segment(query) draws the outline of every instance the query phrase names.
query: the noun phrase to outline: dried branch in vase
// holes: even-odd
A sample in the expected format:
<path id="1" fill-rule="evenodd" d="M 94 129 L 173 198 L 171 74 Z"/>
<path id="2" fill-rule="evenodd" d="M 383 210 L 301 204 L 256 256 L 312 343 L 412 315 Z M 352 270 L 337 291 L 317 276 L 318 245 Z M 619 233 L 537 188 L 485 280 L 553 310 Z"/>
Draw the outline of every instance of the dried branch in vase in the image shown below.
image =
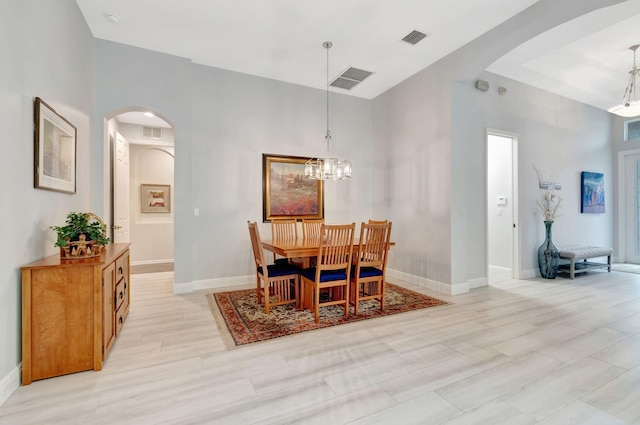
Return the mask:
<path id="1" fill-rule="evenodd" d="M 537 201 L 538 208 L 542 214 L 545 221 L 554 221 L 560 216 L 559 212 L 562 200 L 561 196 L 555 193 L 561 186 L 554 181 L 554 176 L 552 175 L 550 179 L 545 179 L 534 164 L 534 168 L 537 174 L 540 191 L 540 196 Z"/>

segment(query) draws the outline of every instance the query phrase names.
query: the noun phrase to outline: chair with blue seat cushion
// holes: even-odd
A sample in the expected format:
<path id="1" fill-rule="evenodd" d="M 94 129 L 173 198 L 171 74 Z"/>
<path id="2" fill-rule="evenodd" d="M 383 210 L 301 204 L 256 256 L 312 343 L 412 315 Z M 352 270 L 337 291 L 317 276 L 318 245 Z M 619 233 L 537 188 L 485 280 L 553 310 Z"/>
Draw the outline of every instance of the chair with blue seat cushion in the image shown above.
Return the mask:
<path id="1" fill-rule="evenodd" d="M 296 241 L 298 237 L 297 226 L 297 219 L 273 218 L 271 220 L 272 240 L 277 241 L 289 240 L 290 241 Z M 274 252 L 274 263 L 279 264 L 288 263 L 290 259 L 284 258 L 277 258 L 277 256 Z"/>
<path id="2" fill-rule="evenodd" d="M 350 296 L 350 302 L 354 307 L 354 314 L 358 314 L 360 301 L 378 299 L 380 303 L 380 309 L 384 311 L 384 300 L 386 269 L 392 223 L 388 222 L 371 223 L 371 221 L 367 224 L 362 222 L 358 249 L 354 265 L 352 266 Z"/>
<path id="3" fill-rule="evenodd" d="M 303 306 L 312 309 L 314 313 L 315 322 L 319 323 L 319 307 L 334 305 L 344 305 L 345 318 L 349 313 L 349 282 L 351 258 L 353 250 L 353 241 L 355 230 L 355 223 L 347 225 L 331 225 L 321 224 L 321 237 L 319 243 L 319 252 L 316 267 L 308 268 L 301 272 L 302 288 L 304 301 Z M 321 300 L 320 291 L 328 291 L 330 298 Z"/>
<path id="4" fill-rule="evenodd" d="M 288 304 L 295 304 L 296 308 L 300 308 L 300 290 L 299 277 L 300 269 L 294 265 L 288 263 L 274 264 L 267 264 L 262 246 L 257 223 L 248 222 L 249 231 L 254 255 L 257 279 L 256 284 L 258 304 L 260 304 L 264 301 L 265 313 L 269 315 L 271 307 Z"/>

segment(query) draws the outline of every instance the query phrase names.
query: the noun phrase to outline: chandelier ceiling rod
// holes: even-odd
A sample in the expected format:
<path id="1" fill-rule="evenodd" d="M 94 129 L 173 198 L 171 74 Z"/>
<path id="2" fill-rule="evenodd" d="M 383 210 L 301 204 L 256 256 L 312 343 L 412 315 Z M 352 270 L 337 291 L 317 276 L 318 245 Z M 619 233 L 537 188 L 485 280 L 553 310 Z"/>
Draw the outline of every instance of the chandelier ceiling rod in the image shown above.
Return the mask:
<path id="1" fill-rule="evenodd" d="M 337 158 L 331 158 L 330 149 L 331 135 L 330 131 L 329 112 L 329 50 L 334 44 L 329 41 L 324 41 L 323 46 L 327 51 L 326 61 L 327 63 L 326 88 L 326 118 L 327 128 L 325 137 L 327 154 L 327 158 L 314 158 L 306 162 L 305 167 L 305 177 L 318 180 L 343 180 L 351 177 L 352 163 L 346 160 L 341 160 Z"/>

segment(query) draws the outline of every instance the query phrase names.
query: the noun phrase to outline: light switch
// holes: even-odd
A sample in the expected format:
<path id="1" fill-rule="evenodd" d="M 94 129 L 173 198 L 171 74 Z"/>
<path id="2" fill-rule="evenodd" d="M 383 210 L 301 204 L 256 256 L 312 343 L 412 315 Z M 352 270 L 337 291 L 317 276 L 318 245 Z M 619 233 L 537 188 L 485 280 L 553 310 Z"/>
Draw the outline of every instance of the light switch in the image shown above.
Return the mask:
<path id="1" fill-rule="evenodd" d="M 502 195 L 498 195 L 496 201 L 497 201 L 497 205 L 501 205 L 503 206 L 507 204 L 507 200 L 506 196 Z"/>
<path id="2" fill-rule="evenodd" d="M 195 217 L 196 215 L 196 217 L 200 215 L 200 213 L 199 208 L 194 208 L 194 212 L 193 213 Z"/>

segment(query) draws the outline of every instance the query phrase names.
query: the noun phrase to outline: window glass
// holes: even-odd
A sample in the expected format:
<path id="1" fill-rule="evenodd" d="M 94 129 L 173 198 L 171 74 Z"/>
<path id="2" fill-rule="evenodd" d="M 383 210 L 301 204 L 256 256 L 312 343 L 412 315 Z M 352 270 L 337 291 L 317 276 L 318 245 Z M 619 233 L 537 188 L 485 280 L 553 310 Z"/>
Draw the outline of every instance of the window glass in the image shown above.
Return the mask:
<path id="1" fill-rule="evenodd" d="M 632 121 L 625 121 L 625 140 L 629 141 L 632 140 L 640 140 L 640 118 Z"/>

